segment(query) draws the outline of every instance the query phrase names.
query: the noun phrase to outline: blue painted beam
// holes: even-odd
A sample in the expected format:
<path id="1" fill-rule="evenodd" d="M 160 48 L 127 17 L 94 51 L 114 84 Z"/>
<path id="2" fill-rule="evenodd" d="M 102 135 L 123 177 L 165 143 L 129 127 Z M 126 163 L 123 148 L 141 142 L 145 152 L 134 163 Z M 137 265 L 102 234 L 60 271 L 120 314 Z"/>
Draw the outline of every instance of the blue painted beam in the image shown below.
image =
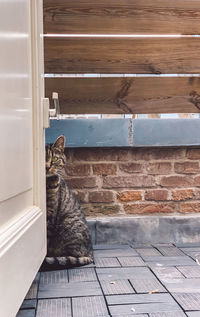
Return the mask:
<path id="1" fill-rule="evenodd" d="M 50 122 L 50 128 L 46 130 L 46 143 L 53 143 L 59 135 L 64 134 L 66 138 L 67 147 L 113 147 L 131 146 L 132 138 L 132 134 L 129 138 L 129 131 L 131 123 L 131 119 L 67 119 L 63 119 L 59 120 L 52 119 Z"/>
<path id="2" fill-rule="evenodd" d="M 46 130 L 46 143 L 53 143 L 59 135 L 64 134 L 66 138 L 66 144 L 68 148 L 81 147 L 145 147 L 176 146 L 200 146 L 200 119 L 63 119 L 59 120 L 53 119 L 50 122 L 50 128 Z"/>
<path id="3" fill-rule="evenodd" d="M 134 146 L 144 147 L 149 146 L 200 146 L 200 119 L 136 119 L 133 123 L 133 130 Z"/>

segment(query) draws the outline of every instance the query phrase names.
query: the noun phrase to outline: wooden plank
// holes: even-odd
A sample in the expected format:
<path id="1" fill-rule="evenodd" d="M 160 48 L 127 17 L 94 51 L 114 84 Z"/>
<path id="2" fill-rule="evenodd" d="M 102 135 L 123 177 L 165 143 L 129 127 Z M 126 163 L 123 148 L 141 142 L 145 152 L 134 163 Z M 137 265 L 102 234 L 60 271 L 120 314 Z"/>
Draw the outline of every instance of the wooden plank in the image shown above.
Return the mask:
<path id="1" fill-rule="evenodd" d="M 71 1 L 61 0 L 44 0 L 44 33 L 72 33 L 99 34 L 103 33 L 108 34 L 131 34 L 144 33 L 148 34 L 152 33 L 159 34 L 163 33 L 170 34 L 176 33 L 181 34 L 200 34 L 200 2 L 197 0 L 136 0 L 101 0 L 97 1 L 89 0 L 75 0 Z"/>
<path id="2" fill-rule="evenodd" d="M 61 109 L 61 113 L 66 114 L 82 114 L 86 113 L 91 114 L 109 114 L 138 113 L 183 113 L 191 112 L 198 113 L 200 105 L 200 78 L 190 77 L 149 77 L 105 78 L 45 78 L 46 88 L 46 97 L 50 98 L 53 91 L 58 91 Z"/>
<path id="3" fill-rule="evenodd" d="M 116 38 L 45 38 L 45 72 L 48 73 L 146 73 L 159 74 L 164 73 L 168 74 L 175 73 L 200 73 L 200 38 Z"/>

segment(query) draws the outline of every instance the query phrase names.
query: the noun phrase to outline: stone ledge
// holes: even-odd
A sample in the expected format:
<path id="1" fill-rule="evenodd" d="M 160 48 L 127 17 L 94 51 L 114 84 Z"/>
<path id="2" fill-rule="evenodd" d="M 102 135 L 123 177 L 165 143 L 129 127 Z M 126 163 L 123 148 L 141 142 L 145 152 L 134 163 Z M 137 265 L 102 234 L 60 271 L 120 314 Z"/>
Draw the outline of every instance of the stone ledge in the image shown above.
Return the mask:
<path id="1" fill-rule="evenodd" d="M 108 217 L 92 219 L 87 219 L 92 233 L 92 239 L 94 244 L 117 244 L 150 243 L 164 243 L 187 244 L 189 243 L 194 244 L 200 244 L 200 215 L 192 214 L 185 216 L 178 215 L 174 216 L 150 216 L 120 217 Z"/>

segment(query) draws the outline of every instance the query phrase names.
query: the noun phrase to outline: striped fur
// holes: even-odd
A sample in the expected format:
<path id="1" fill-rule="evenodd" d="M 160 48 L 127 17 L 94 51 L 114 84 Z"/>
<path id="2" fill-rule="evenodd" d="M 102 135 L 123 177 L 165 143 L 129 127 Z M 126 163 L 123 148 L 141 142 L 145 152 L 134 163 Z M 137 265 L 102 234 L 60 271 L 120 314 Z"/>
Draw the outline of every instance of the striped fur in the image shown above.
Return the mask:
<path id="1" fill-rule="evenodd" d="M 72 192 L 69 188 L 65 180 L 65 170 L 66 158 L 64 153 L 65 141 L 65 136 L 60 136 L 52 146 L 46 148 L 46 178 L 47 200 L 47 256 L 41 268 L 45 270 L 59 268 L 64 268 L 88 264 L 93 262 L 93 253 L 90 233 L 87 225 L 86 220 L 80 205 Z"/>

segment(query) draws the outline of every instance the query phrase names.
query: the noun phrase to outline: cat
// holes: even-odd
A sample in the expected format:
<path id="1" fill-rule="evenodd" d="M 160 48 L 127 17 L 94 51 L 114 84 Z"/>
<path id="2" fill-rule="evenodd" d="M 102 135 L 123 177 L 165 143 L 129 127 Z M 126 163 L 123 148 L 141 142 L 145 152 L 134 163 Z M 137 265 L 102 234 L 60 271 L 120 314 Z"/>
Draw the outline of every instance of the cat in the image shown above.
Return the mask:
<path id="1" fill-rule="evenodd" d="M 90 233 L 86 221 L 84 214 L 78 201 L 68 186 L 64 178 L 65 174 L 65 169 L 66 159 L 64 151 L 65 147 L 65 136 L 61 135 L 52 146 L 46 146 L 46 183 L 47 205 L 47 256 L 41 268 L 44 270 L 60 268 L 65 268 L 89 264 L 93 262 L 93 253 Z"/>

